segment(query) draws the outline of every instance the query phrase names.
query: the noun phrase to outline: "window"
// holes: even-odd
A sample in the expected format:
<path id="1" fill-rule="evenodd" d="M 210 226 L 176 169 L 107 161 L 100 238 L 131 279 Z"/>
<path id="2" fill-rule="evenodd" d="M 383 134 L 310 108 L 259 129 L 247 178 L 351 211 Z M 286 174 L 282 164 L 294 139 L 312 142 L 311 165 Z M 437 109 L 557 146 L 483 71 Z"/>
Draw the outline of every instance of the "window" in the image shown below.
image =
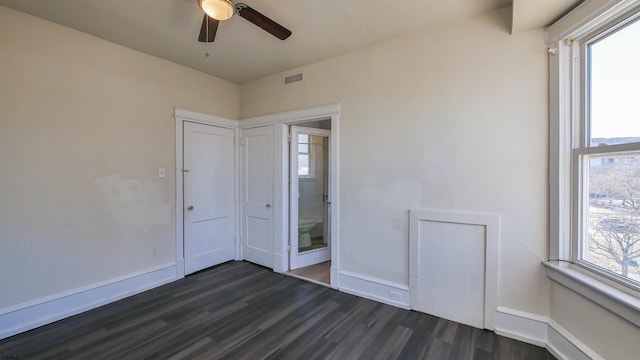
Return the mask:
<path id="1" fill-rule="evenodd" d="M 579 40 L 569 40 L 580 71 L 573 72 L 578 79 L 574 84 L 578 84 L 574 97 L 577 107 L 572 129 L 573 135 L 571 184 L 573 188 L 572 209 L 574 222 L 571 230 L 572 252 L 572 262 L 588 270 L 633 289 L 640 289 L 640 22 L 637 16 L 633 15 L 593 32 L 588 33 Z"/>
<path id="2" fill-rule="evenodd" d="M 546 30 L 549 49 L 550 121 L 549 198 L 550 260 L 543 263 L 549 278 L 640 327 L 640 216 L 640 70 L 640 13 L 640 0 L 586 0 Z"/>
<path id="3" fill-rule="evenodd" d="M 298 136 L 298 176 L 302 178 L 306 178 L 314 176 L 313 162 L 311 150 L 311 135 L 299 133 Z"/>

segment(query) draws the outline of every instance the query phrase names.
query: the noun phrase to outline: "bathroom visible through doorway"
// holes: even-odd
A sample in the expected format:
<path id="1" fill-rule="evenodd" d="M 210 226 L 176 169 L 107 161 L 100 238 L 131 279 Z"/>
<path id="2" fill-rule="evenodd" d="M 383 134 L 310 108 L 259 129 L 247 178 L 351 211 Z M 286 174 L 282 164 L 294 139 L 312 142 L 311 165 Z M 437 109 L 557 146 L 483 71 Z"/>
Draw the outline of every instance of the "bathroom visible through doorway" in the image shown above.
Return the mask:
<path id="1" fill-rule="evenodd" d="M 290 159 L 290 256 L 290 269 L 292 270 L 331 260 L 331 251 L 330 226 L 329 222 L 331 207 L 331 188 L 329 184 L 329 164 L 330 130 L 296 126 L 291 126 Z"/>

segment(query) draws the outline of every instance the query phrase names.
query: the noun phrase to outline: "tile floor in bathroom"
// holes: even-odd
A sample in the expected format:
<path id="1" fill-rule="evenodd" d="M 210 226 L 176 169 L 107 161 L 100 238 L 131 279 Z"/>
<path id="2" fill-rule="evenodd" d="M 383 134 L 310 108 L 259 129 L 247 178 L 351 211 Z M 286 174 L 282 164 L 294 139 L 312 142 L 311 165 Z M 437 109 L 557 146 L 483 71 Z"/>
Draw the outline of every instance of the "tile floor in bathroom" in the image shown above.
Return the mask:
<path id="1" fill-rule="evenodd" d="M 327 244 L 323 242 L 323 237 L 321 236 L 315 236 L 311 238 L 311 245 L 306 247 L 299 247 L 298 251 L 301 252 L 308 251 L 316 249 L 323 248 L 327 246 Z"/>

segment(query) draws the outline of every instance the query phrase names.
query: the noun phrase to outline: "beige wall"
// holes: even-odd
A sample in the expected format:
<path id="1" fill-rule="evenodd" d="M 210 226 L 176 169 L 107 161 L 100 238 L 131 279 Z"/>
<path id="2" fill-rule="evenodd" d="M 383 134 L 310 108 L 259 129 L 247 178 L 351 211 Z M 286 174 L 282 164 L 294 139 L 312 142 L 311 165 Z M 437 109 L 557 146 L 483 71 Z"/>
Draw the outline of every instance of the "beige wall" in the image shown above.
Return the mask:
<path id="1" fill-rule="evenodd" d="M 547 257 L 547 113 L 546 92 L 547 64 L 542 30 L 508 35 L 509 9 L 501 10 L 466 21 L 398 39 L 303 68 L 306 81 L 285 87 L 281 83 L 284 73 L 239 86 L 0 6 L 0 288 L 0 309 L 160 266 L 175 260 L 175 159 L 174 106 L 232 118 L 247 117 L 335 102 L 341 102 L 341 269 L 407 285 L 408 267 L 408 238 L 407 209 L 414 208 L 495 213 L 501 215 L 500 305 L 539 314 L 547 314 L 606 359 L 624 358 L 640 352 L 638 328 L 558 284 L 549 286 L 539 262 Z M 167 168 L 167 178 L 157 179 L 157 167 Z"/>
<path id="2" fill-rule="evenodd" d="M 499 305 L 544 315 L 548 314 L 549 286 L 540 262 L 547 258 L 547 160 L 548 138 L 546 49 L 542 30 L 509 35 L 511 11 L 507 8 L 443 27 L 403 37 L 353 53 L 301 68 L 306 80 L 286 87 L 281 83 L 284 73 L 241 85 L 241 118 L 335 102 L 341 103 L 340 126 L 340 269 L 406 285 L 408 281 L 408 209 L 417 208 L 500 214 L 501 218 Z"/>
<path id="3" fill-rule="evenodd" d="M 640 329 L 636 326 L 622 318 L 604 309 L 591 301 L 559 284 L 552 283 L 551 290 L 551 318 L 571 333 L 588 347 L 605 359 L 613 360 L 636 359 L 640 353 Z"/>
<path id="4" fill-rule="evenodd" d="M 180 107 L 232 118 L 238 118 L 239 86 L 144 54 L 0 6 L 0 282 L 2 290 L 0 309 L 13 305 L 86 286 L 175 261 L 175 134 L 174 107 Z M 167 178 L 156 177 L 159 166 L 167 169 Z"/>

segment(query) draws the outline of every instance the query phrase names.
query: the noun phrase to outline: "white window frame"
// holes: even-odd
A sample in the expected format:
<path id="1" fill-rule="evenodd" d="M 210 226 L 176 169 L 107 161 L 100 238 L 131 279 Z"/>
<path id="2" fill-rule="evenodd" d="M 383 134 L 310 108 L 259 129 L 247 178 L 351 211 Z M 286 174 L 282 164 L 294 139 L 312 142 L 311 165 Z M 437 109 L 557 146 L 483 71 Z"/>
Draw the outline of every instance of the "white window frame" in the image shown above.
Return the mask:
<path id="1" fill-rule="evenodd" d="M 550 260 L 544 263 L 547 269 L 547 275 L 553 280 L 579 293 L 611 311 L 640 326 L 640 287 L 630 281 L 625 281 L 579 258 L 582 211 L 581 202 L 579 158 L 581 154 L 610 153 L 640 149 L 638 144 L 613 145 L 603 148 L 589 148 L 587 143 L 586 114 L 586 48 L 587 44 L 617 28 L 640 10 L 640 0 L 587 0 L 547 30 L 549 52 L 550 96 L 550 165 L 549 173 L 550 187 Z"/>
<path id="2" fill-rule="evenodd" d="M 317 178 L 316 169 L 316 158 L 317 154 L 312 149 L 312 136 L 316 136 L 314 135 L 304 133 L 308 136 L 308 143 L 302 143 L 307 145 L 307 152 L 300 152 L 298 148 L 297 155 L 306 155 L 308 158 L 308 175 L 300 175 L 298 172 L 298 177 L 301 181 L 314 180 Z"/>
<path id="3" fill-rule="evenodd" d="M 307 155 L 307 164 L 308 166 L 307 171 L 307 175 L 301 175 L 298 171 L 298 179 L 311 179 L 315 177 L 315 169 L 314 162 L 312 158 L 311 143 L 311 135 L 305 133 L 308 137 L 307 143 L 301 143 L 305 144 L 307 148 L 307 152 L 301 152 L 297 148 L 297 153 L 298 157 L 301 155 Z M 298 146 L 301 144 L 298 140 Z"/>
<path id="4" fill-rule="evenodd" d="M 589 97 L 588 93 L 590 84 L 589 77 L 590 65 L 588 55 L 588 49 L 590 45 L 611 34 L 633 21 L 637 21 L 640 17 L 640 13 L 632 15 L 626 13 L 606 24 L 604 28 L 598 28 L 586 34 L 580 38 L 570 40 L 574 60 L 572 65 L 579 68 L 572 73 L 580 77 L 579 82 L 572 87 L 572 91 L 576 92 L 575 100 L 580 111 L 573 123 L 573 133 L 579 137 L 575 143 L 572 152 L 572 194 L 573 218 L 571 237 L 572 251 L 572 262 L 580 266 L 622 286 L 621 290 L 631 291 L 633 295 L 639 295 L 640 285 L 610 271 L 605 270 L 590 262 L 582 259 L 587 240 L 585 230 L 586 212 L 589 200 L 584 195 L 588 192 L 583 189 L 586 170 L 586 162 L 581 159 L 586 155 L 608 155 L 612 156 L 623 155 L 635 151 L 640 151 L 640 143 L 636 143 L 591 147 L 590 142 L 590 131 L 588 127 L 590 123 L 588 107 Z"/>

